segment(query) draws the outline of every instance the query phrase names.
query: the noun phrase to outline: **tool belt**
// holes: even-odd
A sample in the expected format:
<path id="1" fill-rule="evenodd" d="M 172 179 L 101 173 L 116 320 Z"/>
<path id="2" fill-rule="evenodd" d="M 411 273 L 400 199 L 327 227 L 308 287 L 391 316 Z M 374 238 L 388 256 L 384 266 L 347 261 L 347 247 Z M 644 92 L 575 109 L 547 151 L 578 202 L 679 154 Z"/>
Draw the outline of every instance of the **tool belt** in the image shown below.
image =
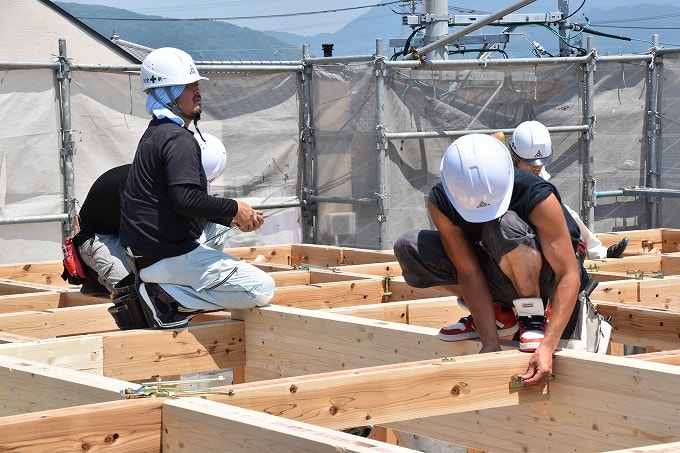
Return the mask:
<path id="1" fill-rule="evenodd" d="M 114 319 L 119 329 L 125 330 L 145 328 L 149 327 L 141 307 L 139 297 L 137 290 L 138 286 L 137 281 L 136 274 L 132 272 L 115 285 L 111 297 L 114 305 L 107 309 Z"/>

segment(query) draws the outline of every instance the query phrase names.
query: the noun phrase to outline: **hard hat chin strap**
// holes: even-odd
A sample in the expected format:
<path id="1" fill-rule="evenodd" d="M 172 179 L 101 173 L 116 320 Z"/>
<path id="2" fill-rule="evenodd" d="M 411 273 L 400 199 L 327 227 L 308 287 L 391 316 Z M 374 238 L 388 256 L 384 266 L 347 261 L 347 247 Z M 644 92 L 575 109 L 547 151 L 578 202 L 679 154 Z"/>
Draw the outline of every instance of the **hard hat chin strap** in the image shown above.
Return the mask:
<path id="1" fill-rule="evenodd" d="M 171 89 L 168 87 L 163 87 L 164 90 L 170 101 L 169 103 L 164 102 L 156 93 L 154 89 L 149 92 L 154 99 L 163 106 L 177 115 L 187 120 L 191 120 L 193 119 L 195 123 L 200 117 L 200 112 L 196 115 L 192 115 L 188 114 L 181 109 L 177 105 L 177 100 L 172 93 Z"/>

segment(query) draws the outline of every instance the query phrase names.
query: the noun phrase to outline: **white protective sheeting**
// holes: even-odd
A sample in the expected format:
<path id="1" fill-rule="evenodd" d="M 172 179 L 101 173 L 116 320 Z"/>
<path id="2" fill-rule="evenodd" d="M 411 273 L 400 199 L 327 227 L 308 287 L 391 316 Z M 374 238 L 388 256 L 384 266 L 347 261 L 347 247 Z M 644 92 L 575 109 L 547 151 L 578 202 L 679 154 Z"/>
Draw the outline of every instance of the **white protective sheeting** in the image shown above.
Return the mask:
<path id="1" fill-rule="evenodd" d="M 224 175 L 211 184 L 211 194 L 241 199 L 253 205 L 285 205 L 299 203 L 297 196 L 298 174 L 298 110 L 297 77 L 294 73 L 259 75 L 215 73 L 203 85 L 204 115 L 198 126 L 200 130 L 221 137 L 228 151 L 228 166 Z M 0 88 L 4 126 L 0 132 L 0 214 L 4 219 L 60 215 L 64 212 L 64 185 L 60 155 L 61 145 L 59 94 L 53 71 L 46 70 L 10 70 L 3 73 Z M 145 95 L 139 91 L 139 74 L 73 71 L 71 86 L 70 109 L 75 155 L 73 159 L 76 206 L 84 199 L 92 182 L 107 169 L 131 161 L 140 138 L 150 119 L 145 110 Z M 61 259 L 62 221 L 0 225 L 0 263 L 8 263 Z M 246 234 L 232 232 L 226 246 L 300 242 L 301 238 L 299 208 L 279 208 L 265 210 L 266 222 L 258 232 Z"/>

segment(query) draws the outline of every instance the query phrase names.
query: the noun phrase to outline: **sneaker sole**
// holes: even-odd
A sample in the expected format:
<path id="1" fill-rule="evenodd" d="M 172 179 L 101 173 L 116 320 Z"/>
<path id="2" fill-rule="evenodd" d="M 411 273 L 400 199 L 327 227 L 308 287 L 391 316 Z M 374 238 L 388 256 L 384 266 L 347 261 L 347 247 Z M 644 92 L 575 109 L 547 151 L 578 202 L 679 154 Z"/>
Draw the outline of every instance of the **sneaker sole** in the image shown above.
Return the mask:
<path id="1" fill-rule="evenodd" d="M 475 332 L 471 332 L 462 334 L 450 335 L 444 334 L 440 332 L 438 335 L 438 338 L 443 341 L 450 342 L 454 342 L 466 340 L 471 339 L 480 339 L 479 334 Z"/>
<path id="2" fill-rule="evenodd" d="M 155 323 L 156 327 L 163 328 L 167 328 L 184 327 L 188 325 L 188 319 L 186 319 L 172 323 L 165 324 L 159 320 L 156 314 L 156 310 L 151 301 L 144 284 L 139 286 L 139 295 L 144 304 L 143 306 L 150 312 Z"/>
<path id="3" fill-rule="evenodd" d="M 505 329 L 499 329 L 497 330 L 498 334 L 499 337 L 503 337 L 511 335 L 515 333 L 519 330 L 519 324 L 516 324 L 512 326 Z"/>
<path id="4" fill-rule="evenodd" d="M 437 337 L 442 341 L 453 342 L 471 339 L 476 339 L 480 338 L 477 332 L 471 332 L 463 334 L 451 335 L 444 334 L 440 332 Z M 511 335 L 515 333 L 519 330 L 519 325 L 515 323 L 515 325 L 505 329 L 501 329 L 497 330 L 498 337 L 503 337 Z"/>
<path id="5" fill-rule="evenodd" d="M 520 343 L 519 347 L 520 351 L 525 352 L 533 352 L 539 347 L 540 343 L 540 341 L 536 342 L 524 343 Z"/>

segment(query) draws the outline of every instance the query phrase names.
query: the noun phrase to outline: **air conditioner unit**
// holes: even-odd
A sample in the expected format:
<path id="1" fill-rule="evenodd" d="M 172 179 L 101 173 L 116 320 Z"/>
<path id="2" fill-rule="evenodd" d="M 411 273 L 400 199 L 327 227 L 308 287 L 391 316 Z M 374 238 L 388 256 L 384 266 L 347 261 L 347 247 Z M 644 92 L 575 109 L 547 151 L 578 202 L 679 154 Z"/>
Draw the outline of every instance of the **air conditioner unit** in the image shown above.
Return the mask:
<path id="1" fill-rule="evenodd" d="M 326 215 L 328 226 L 328 235 L 334 236 L 353 235 L 356 231 L 356 213 L 352 212 L 342 212 L 338 213 L 331 213 Z"/>

